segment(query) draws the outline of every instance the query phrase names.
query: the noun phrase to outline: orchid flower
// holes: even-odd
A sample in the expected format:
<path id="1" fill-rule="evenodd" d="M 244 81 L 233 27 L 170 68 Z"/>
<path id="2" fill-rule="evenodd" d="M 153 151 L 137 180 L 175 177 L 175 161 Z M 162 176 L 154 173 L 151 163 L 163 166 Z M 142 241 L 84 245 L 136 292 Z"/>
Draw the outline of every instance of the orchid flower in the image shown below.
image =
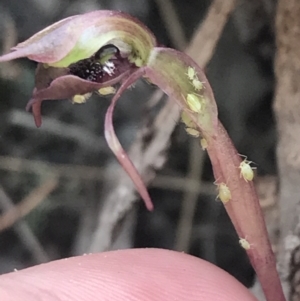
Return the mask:
<path id="1" fill-rule="evenodd" d="M 124 91 L 140 78 L 144 78 L 156 85 L 178 104 L 182 110 L 182 120 L 188 133 L 196 137 L 201 136 L 201 146 L 208 151 L 219 191 L 219 197 L 226 209 L 240 238 L 241 245 L 246 251 L 263 287 L 267 300 L 284 300 L 279 278 L 276 269 L 276 263 L 270 244 L 256 192 L 252 181 L 253 177 L 248 161 L 241 159 L 222 125 L 219 121 L 217 108 L 213 93 L 208 81 L 200 67 L 186 54 L 169 48 L 159 47 L 153 34 L 140 22 L 127 14 L 111 11 L 96 11 L 69 17 L 50 26 L 13 48 L 11 52 L 0 57 L 0 62 L 26 57 L 39 63 L 37 67 L 35 85 L 32 97 L 27 106 L 27 110 L 32 109 L 36 125 L 41 127 L 41 105 L 44 100 L 59 99 L 70 99 L 74 102 L 83 103 L 95 92 L 102 94 L 115 92 L 105 117 L 105 138 L 122 166 L 131 178 L 149 210 L 153 209 L 152 202 L 142 179 L 122 147 L 115 133 L 113 125 L 113 112 L 116 103 Z"/>

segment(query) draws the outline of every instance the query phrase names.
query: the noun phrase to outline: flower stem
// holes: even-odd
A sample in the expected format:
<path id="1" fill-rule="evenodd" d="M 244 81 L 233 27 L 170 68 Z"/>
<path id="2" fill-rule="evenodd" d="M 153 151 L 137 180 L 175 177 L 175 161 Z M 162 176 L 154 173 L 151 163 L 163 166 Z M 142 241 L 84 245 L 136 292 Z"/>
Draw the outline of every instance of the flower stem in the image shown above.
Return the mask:
<path id="1" fill-rule="evenodd" d="M 213 166 L 213 170 L 217 183 L 226 183 L 230 190 L 231 194 L 231 199 L 224 206 L 241 240 L 241 244 L 245 249 L 248 255 L 252 265 L 256 272 L 266 297 L 267 301 L 286 301 L 282 289 L 280 280 L 276 268 L 276 260 L 272 250 L 258 197 L 252 181 L 246 181 L 240 174 L 240 165 L 243 160 L 237 152 L 223 125 L 219 122 L 216 130 L 215 137 L 209 140 L 207 150 Z"/>

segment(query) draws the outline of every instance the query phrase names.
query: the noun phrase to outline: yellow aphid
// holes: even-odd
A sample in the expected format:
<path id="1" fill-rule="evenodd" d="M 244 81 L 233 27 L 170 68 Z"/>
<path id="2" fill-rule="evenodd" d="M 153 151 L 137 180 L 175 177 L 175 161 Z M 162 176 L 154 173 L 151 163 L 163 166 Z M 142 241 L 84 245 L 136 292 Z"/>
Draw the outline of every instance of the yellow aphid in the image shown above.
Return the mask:
<path id="1" fill-rule="evenodd" d="M 228 186 L 224 183 L 220 183 L 219 185 L 218 183 L 218 188 L 219 192 L 218 196 L 220 200 L 221 200 L 223 204 L 225 204 L 229 202 L 231 198 L 231 193 Z"/>
<path id="2" fill-rule="evenodd" d="M 142 58 L 139 57 L 135 59 L 134 62 L 137 67 L 142 67 L 143 66 L 143 62 Z"/>
<path id="3" fill-rule="evenodd" d="M 93 93 L 86 93 L 88 94 L 80 95 L 76 95 L 72 97 L 72 101 L 73 105 L 74 103 L 81 104 L 86 102 L 88 98 L 90 98 L 92 94 Z"/>
<path id="4" fill-rule="evenodd" d="M 200 144 L 203 150 L 207 150 L 206 149 L 208 146 L 207 140 L 205 138 L 201 138 L 203 139 L 200 139 Z"/>
<path id="5" fill-rule="evenodd" d="M 186 99 L 187 101 L 188 106 L 190 109 L 191 110 L 196 113 L 200 113 L 202 109 L 202 105 L 201 98 L 198 96 L 194 94 L 188 94 Z"/>
<path id="6" fill-rule="evenodd" d="M 240 163 L 239 167 L 241 171 L 240 172 L 240 177 L 243 177 L 246 182 L 251 181 L 253 180 L 254 176 L 253 168 L 254 169 L 256 169 L 252 167 L 249 165 L 253 162 L 251 161 L 249 161 L 245 159 Z"/>
<path id="7" fill-rule="evenodd" d="M 197 79 L 197 73 L 195 69 L 195 68 L 189 66 L 186 75 L 187 73 L 188 78 L 191 80 L 195 79 L 196 77 Z"/>
<path id="8" fill-rule="evenodd" d="M 239 241 L 239 243 L 242 247 L 243 248 L 246 250 L 249 250 L 251 247 L 250 243 L 244 238 L 240 238 Z"/>
<path id="9" fill-rule="evenodd" d="M 195 122 L 193 121 L 192 120 L 187 112 L 183 111 L 181 115 L 181 121 L 189 128 L 195 128 L 196 126 Z"/>
<path id="10" fill-rule="evenodd" d="M 111 86 L 107 87 L 101 88 L 98 90 L 99 94 L 103 95 L 107 95 L 114 94 L 116 93 L 116 89 L 114 87 Z"/>
<path id="11" fill-rule="evenodd" d="M 192 81 L 192 83 L 196 91 L 199 91 L 203 89 L 203 83 L 201 81 L 200 82 L 198 78 L 194 78 Z"/>
<path id="12" fill-rule="evenodd" d="M 186 132 L 190 135 L 194 137 L 198 137 L 200 136 L 200 132 L 197 130 L 193 128 L 186 128 Z"/>
<path id="13" fill-rule="evenodd" d="M 143 62 L 142 58 L 138 56 L 135 53 L 134 55 L 130 55 L 128 58 L 130 62 L 135 64 L 138 67 L 142 67 L 144 62 Z"/>

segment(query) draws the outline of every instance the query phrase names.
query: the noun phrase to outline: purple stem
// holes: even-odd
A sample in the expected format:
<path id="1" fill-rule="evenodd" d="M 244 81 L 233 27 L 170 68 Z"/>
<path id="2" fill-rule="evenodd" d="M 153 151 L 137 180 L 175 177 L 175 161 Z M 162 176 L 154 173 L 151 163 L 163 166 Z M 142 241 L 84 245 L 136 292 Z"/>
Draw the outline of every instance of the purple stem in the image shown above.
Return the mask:
<path id="1" fill-rule="evenodd" d="M 257 194 L 252 181 L 247 182 L 240 175 L 240 171 L 239 166 L 242 161 L 226 131 L 221 123 L 219 122 L 217 129 L 215 138 L 210 139 L 207 150 L 212 163 L 214 175 L 218 183 L 224 182 L 230 189 L 232 198 L 229 202 L 225 204 L 225 208 L 240 238 L 245 238 L 250 244 L 250 248 L 246 250 L 252 265 L 256 272 L 266 297 L 267 301 L 285 301 L 281 283 L 276 268 L 276 261 L 269 239 L 263 215 Z"/>

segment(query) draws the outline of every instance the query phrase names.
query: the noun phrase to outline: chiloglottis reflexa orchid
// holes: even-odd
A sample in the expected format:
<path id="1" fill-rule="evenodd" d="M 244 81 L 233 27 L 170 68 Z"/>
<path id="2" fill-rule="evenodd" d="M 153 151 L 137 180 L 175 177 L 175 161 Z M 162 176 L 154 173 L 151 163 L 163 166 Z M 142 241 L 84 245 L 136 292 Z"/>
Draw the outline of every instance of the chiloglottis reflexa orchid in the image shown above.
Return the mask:
<path id="1" fill-rule="evenodd" d="M 145 77 L 160 88 L 174 100 L 187 115 L 189 128 L 200 133 L 208 142 L 213 136 L 217 121 L 217 110 L 212 91 L 203 72 L 193 60 L 183 53 L 175 50 L 158 46 L 154 36 L 145 25 L 136 19 L 122 12 L 108 11 L 95 11 L 80 15 L 72 16 L 55 23 L 14 47 L 11 52 L 0 57 L 0 62 L 26 57 L 38 63 L 35 79 L 35 85 L 32 96 L 27 105 L 27 110 L 32 110 L 36 125 L 41 127 L 41 105 L 44 100 L 59 99 L 70 99 L 74 102 L 85 102 L 93 92 L 115 91 L 113 87 L 118 84 L 119 88 L 113 96 L 105 118 L 105 137 L 109 146 L 116 156 L 122 166 L 131 178 L 149 210 L 153 209 L 152 202 L 141 177 L 122 147 L 115 133 L 112 120 L 113 113 L 116 102 L 125 90 L 133 84 L 137 79 Z M 194 81 L 203 83 L 203 88 L 195 87 Z M 189 70 L 193 70 L 193 78 L 187 75 Z M 193 107 L 189 101 L 193 95 Z M 202 108 L 195 112 L 192 107 Z"/>

